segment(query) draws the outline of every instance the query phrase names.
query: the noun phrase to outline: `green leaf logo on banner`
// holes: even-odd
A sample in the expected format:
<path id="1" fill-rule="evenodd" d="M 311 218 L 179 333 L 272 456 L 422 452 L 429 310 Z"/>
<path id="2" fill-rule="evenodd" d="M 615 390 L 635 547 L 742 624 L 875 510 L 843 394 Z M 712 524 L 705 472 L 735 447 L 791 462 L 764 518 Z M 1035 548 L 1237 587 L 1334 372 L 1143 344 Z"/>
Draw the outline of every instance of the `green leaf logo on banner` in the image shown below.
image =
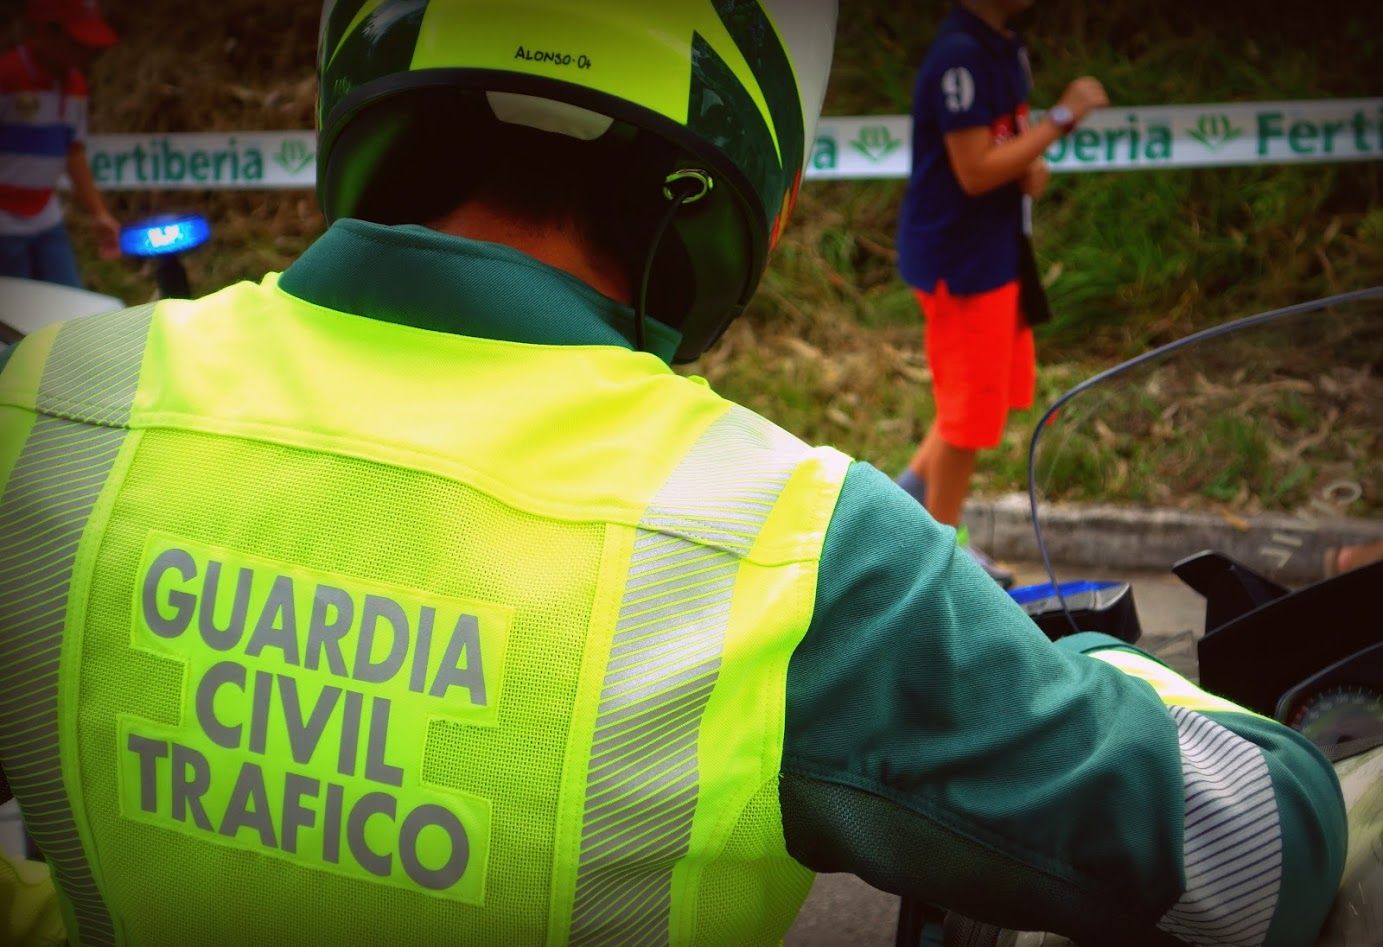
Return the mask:
<path id="1" fill-rule="evenodd" d="M 302 142 L 294 140 L 285 140 L 274 157 L 274 161 L 291 175 L 296 175 L 305 169 L 315 158 L 315 152 L 309 150 Z"/>
<path id="2" fill-rule="evenodd" d="M 852 147 L 871 161 L 877 163 L 903 146 L 904 142 L 900 139 L 893 138 L 887 126 L 880 125 L 862 127 L 857 138 L 849 143 Z"/>
<path id="3" fill-rule="evenodd" d="M 1212 152 L 1217 152 L 1223 147 L 1242 135 L 1242 129 L 1235 127 L 1226 115 L 1206 113 L 1200 116 L 1194 128 L 1188 132 L 1190 136 Z"/>
<path id="4" fill-rule="evenodd" d="M 835 170 L 838 166 L 838 146 L 834 135 L 817 135 L 809 164 L 812 169 L 819 170 Z"/>

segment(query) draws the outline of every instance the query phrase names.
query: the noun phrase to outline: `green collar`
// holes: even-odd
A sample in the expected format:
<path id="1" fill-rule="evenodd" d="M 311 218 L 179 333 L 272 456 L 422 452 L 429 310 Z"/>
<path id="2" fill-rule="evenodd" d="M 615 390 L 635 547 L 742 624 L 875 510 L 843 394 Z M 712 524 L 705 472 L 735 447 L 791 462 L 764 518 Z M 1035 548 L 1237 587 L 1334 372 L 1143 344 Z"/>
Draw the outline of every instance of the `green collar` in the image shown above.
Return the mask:
<path id="1" fill-rule="evenodd" d="M 613 345 L 633 349 L 634 316 L 631 308 L 602 295 L 578 279 L 507 246 L 461 238 L 414 225 L 387 226 L 351 219 L 339 220 L 281 275 L 278 286 L 289 294 L 327 308 L 414 327 L 482 338 L 546 345 Z M 662 323 L 646 318 L 647 350 L 669 362 L 680 343 L 680 333 Z"/>

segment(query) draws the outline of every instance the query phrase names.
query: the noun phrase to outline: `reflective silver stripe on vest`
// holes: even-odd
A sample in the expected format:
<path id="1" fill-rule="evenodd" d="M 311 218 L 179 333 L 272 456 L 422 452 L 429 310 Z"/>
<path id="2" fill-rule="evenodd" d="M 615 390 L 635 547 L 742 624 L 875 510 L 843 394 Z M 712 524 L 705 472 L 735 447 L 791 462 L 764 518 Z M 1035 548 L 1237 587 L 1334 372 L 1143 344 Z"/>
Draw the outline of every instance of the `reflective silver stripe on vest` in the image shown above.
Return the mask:
<path id="1" fill-rule="evenodd" d="M 115 944 L 113 923 L 94 881 L 62 777 L 59 744 L 59 666 L 68 596 L 77 550 L 87 522 L 127 434 L 119 425 L 128 423 L 152 311 L 152 306 L 70 323 L 59 330 L 42 375 L 38 397 L 40 411 L 0 499 L 0 643 L 0 763 L 23 809 L 26 827 L 44 853 L 58 883 L 72 905 L 78 928 L 68 936 L 85 944 Z"/>
<path id="2" fill-rule="evenodd" d="M 61 327 L 41 378 L 37 407 L 40 412 L 101 425 L 117 427 L 127 425 L 136 391 L 154 305 L 150 304 L 119 312 L 78 320 Z"/>
<path id="3" fill-rule="evenodd" d="M 1169 708 L 1177 724 L 1185 787 L 1183 862 L 1188 888 L 1157 926 L 1191 944 L 1227 944 L 1257 947 L 1264 942 L 1277 905 L 1282 873 L 1282 839 L 1277 804 L 1268 768 L 1260 748 L 1199 713 L 1183 708 Z"/>
<path id="4" fill-rule="evenodd" d="M 717 679 L 739 559 L 748 552 L 802 454 L 801 446 L 752 413 L 735 407 L 704 434 L 656 496 L 637 531 L 630 569 L 605 675 L 591 755 L 571 936 L 572 944 L 628 945 L 668 943 L 672 897 L 672 870 L 687 852 L 700 783 L 697 744 L 702 716 Z"/>

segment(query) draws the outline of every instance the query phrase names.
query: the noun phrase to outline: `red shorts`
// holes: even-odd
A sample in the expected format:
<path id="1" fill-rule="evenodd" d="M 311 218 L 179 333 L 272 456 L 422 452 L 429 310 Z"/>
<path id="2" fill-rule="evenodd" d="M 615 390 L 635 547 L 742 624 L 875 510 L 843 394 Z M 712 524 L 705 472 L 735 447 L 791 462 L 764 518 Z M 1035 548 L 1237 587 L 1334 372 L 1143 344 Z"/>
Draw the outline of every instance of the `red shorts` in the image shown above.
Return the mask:
<path id="1" fill-rule="evenodd" d="M 932 373 L 940 438 L 952 446 L 971 449 L 988 449 L 1000 444 L 1009 409 L 1025 409 L 1032 404 L 1035 386 L 1035 352 L 1032 333 L 1019 314 L 1019 285 L 1014 282 L 980 294 L 951 296 L 943 280 L 938 282 L 934 293 L 915 290 L 925 318 L 924 344 Z"/>

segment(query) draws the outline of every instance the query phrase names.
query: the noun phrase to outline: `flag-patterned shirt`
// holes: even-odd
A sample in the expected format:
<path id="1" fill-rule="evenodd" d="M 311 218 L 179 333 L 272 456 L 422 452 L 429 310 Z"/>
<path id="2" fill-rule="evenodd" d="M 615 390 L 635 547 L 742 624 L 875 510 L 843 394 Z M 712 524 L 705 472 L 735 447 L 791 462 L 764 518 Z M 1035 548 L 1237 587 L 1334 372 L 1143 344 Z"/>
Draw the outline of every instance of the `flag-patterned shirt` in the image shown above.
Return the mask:
<path id="1" fill-rule="evenodd" d="M 74 144 L 85 143 L 87 119 L 87 85 L 81 72 L 73 68 L 61 82 L 43 71 L 27 46 L 22 45 L 0 55 L 0 235 L 20 235 L 40 232 L 61 223 L 61 212 L 55 192 L 56 185 L 65 172 L 67 155 Z"/>

